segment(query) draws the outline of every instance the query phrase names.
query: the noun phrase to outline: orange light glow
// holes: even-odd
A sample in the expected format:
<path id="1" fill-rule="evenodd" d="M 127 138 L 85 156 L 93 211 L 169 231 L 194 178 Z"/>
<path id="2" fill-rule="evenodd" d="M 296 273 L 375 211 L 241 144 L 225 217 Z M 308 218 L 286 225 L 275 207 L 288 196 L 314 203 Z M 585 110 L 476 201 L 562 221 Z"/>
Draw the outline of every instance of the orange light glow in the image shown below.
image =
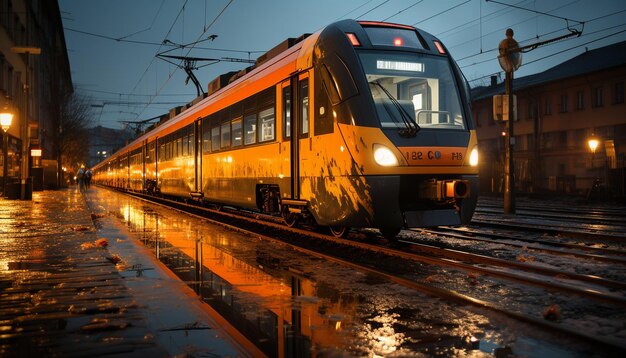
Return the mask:
<path id="1" fill-rule="evenodd" d="M 442 44 L 438 41 L 434 41 L 434 43 L 437 49 L 440 54 L 445 54 L 446 52 Z"/>
<path id="2" fill-rule="evenodd" d="M 402 38 L 395 38 L 393 42 L 395 46 L 403 46 L 403 42 L 404 43 Z"/>
<path id="3" fill-rule="evenodd" d="M 360 46 L 360 43 L 358 39 L 354 33 L 346 33 L 346 35 L 350 41 L 353 46 Z"/>

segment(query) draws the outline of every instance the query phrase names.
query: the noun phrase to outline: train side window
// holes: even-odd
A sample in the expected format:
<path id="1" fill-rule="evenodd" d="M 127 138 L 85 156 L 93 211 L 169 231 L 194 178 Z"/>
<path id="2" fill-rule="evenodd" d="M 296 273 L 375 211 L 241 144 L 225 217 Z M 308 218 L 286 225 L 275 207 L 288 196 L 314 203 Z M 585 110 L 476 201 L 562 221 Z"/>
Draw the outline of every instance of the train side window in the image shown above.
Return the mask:
<path id="1" fill-rule="evenodd" d="M 359 94 L 358 89 L 351 73 L 344 61 L 336 54 L 326 57 L 327 64 L 329 65 L 324 68 L 329 71 L 330 79 L 337 92 L 340 101 L 344 101 L 349 98 Z M 331 100 L 333 100 L 333 104 L 337 104 L 334 100 L 331 93 Z M 327 88 L 332 94 L 333 88 Z M 330 87 L 331 83 L 326 86 Z"/>
<path id="2" fill-rule="evenodd" d="M 306 136 L 309 132 L 309 82 L 308 77 L 304 79 L 300 80 L 300 89 L 299 93 L 300 95 L 301 117 L 301 126 L 300 135 Z"/>
<path id="3" fill-rule="evenodd" d="M 226 148 L 230 146 L 231 140 L 230 122 L 226 122 L 221 125 L 221 148 Z"/>
<path id="4" fill-rule="evenodd" d="M 202 122 L 202 149 L 203 153 L 206 153 L 210 152 L 211 148 L 211 134 L 209 118 L 204 118 Z"/>
<path id="5" fill-rule="evenodd" d="M 216 151 L 220 149 L 220 128 L 218 127 L 213 127 L 211 133 L 212 143 L 211 147 L 212 151 Z"/>
<path id="6" fill-rule="evenodd" d="M 338 89 L 337 90 L 337 85 L 325 63 L 320 68 L 319 74 L 321 78 L 322 85 L 325 89 L 328 94 L 333 105 L 340 104 L 341 100 Z"/>
<path id="7" fill-rule="evenodd" d="M 256 143 L 257 120 L 256 112 L 252 114 L 246 115 L 244 119 L 245 125 L 245 144 L 247 145 Z"/>
<path id="8" fill-rule="evenodd" d="M 259 112 L 259 124 L 260 122 L 259 140 L 261 142 L 270 141 L 275 139 L 275 116 L 274 109 L 275 108 L 271 107 L 266 109 Z"/>
<path id="9" fill-rule="evenodd" d="M 238 118 L 233 120 L 231 125 L 232 131 L 232 146 L 235 147 L 241 146 L 243 142 L 242 137 L 242 118 L 240 117 Z"/>
<path id="10" fill-rule="evenodd" d="M 176 141 L 175 148 L 176 148 L 175 152 L 174 157 L 178 157 L 182 156 L 182 138 L 178 138 Z"/>
<path id="11" fill-rule="evenodd" d="M 183 156 L 187 156 L 189 153 L 188 154 L 189 142 L 189 138 L 190 137 L 186 136 L 182 138 L 182 154 Z"/>
<path id="12" fill-rule="evenodd" d="M 329 96 L 327 92 L 327 88 L 321 84 L 321 80 L 319 76 L 316 77 L 315 96 L 315 107 L 317 108 L 314 112 L 314 133 L 316 136 L 330 133 L 333 133 L 334 129 L 333 117 L 330 115 L 331 110 L 329 100 Z"/>
<path id="13" fill-rule="evenodd" d="M 291 92 L 290 87 L 284 87 L 282 91 L 282 95 L 283 103 L 282 109 L 283 131 L 283 138 L 289 138 L 291 133 Z"/>
<path id="14" fill-rule="evenodd" d="M 146 159 L 150 159 L 151 162 L 154 162 L 155 158 L 155 142 L 151 142 L 149 145 L 149 147 Z"/>
<path id="15" fill-rule="evenodd" d="M 195 137 L 193 133 L 191 134 L 190 134 L 188 143 L 189 145 L 188 154 L 191 156 L 193 156 L 195 152 L 195 143 L 194 141 Z"/>

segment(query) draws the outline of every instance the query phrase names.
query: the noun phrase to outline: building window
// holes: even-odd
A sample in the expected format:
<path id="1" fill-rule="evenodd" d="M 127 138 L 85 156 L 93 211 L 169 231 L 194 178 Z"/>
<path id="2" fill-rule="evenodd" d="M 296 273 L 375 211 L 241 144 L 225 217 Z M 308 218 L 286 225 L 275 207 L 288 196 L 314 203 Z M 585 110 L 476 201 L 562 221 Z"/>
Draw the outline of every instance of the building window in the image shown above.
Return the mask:
<path id="1" fill-rule="evenodd" d="M 537 118 L 538 113 L 537 104 L 534 100 L 530 100 L 528 104 L 528 118 L 529 120 L 533 120 Z"/>
<path id="2" fill-rule="evenodd" d="M 614 100 L 614 104 L 623 104 L 624 102 L 624 82 L 620 82 L 615 84 Z"/>
<path id="3" fill-rule="evenodd" d="M 551 115 L 552 113 L 552 98 L 549 96 L 545 98 L 544 114 L 547 115 Z"/>
<path id="4" fill-rule="evenodd" d="M 602 87 L 597 87 L 593 89 L 593 107 L 598 107 L 603 106 L 603 91 Z"/>
<path id="5" fill-rule="evenodd" d="M 563 113 L 568 111 L 568 98 L 567 94 L 563 94 L 562 96 L 561 94 L 560 111 L 561 112 Z"/>
<path id="6" fill-rule="evenodd" d="M 576 110 L 583 110 L 584 108 L 584 91 L 580 90 L 582 91 L 577 91 L 577 95 Z"/>

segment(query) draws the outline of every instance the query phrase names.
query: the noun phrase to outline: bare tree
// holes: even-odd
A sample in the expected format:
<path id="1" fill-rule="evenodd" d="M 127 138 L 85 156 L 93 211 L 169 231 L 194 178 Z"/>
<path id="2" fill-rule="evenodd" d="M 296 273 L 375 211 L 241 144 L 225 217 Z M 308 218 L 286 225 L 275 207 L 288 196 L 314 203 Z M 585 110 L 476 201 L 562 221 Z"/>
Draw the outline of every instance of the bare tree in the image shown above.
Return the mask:
<path id="1" fill-rule="evenodd" d="M 63 93 L 58 104 L 58 114 L 56 117 L 58 123 L 54 123 L 57 130 L 53 138 L 54 146 L 56 149 L 56 157 L 58 165 L 58 177 L 61 181 L 63 167 L 67 168 L 71 172 L 76 172 L 79 166 L 87 161 L 89 148 L 89 139 L 88 130 L 93 120 L 91 108 L 87 99 L 79 96 L 74 93 Z M 59 181 L 59 186 L 63 185 Z"/>

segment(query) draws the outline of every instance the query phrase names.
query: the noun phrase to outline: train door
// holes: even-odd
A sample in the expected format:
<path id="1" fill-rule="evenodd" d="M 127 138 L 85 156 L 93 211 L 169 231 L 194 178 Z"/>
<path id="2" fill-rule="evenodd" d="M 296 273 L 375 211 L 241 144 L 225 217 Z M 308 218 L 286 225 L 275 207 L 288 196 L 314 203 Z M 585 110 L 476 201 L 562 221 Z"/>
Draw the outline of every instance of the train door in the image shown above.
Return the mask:
<path id="1" fill-rule="evenodd" d="M 310 127 L 309 112 L 309 78 L 308 73 L 303 73 L 292 78 L 290 86 L 283 89 L 283 105 L 285 109 L 289 109 L 290 113 L 286 118 L 285 129 L 289 134 L 291 149 L 290 157 L 291 161 L 291 187 L 292 199 L 300 199 L 301 185 L 301 179 L 300 181 L 302 160 L 307 158 L 311 148 L 308 143 Z"/>
<path id="2" fill-rule="evenodd" d="M 194 148 L 194 156 L 195 178 L 195 191 L 197 195 L 202 196 L 202 140 L 203 142 L 202 133 L 202 119 L 200 118 L 196 120 L 194 127 L 194 135 L 195 141 Z"/>
<path id="3" fill-rule="evenodd" d="M 155 164 L 155 173 L 154 177 L 155 183 L 154 182 L 155 188 L 155 190 L 160 190 L 159 179 L 159 162 L 161 158 L 160 155 L 161 155 L 160 144 L 160 138 L 156 137 L 154 141 L 155 145 L 155 156 L 154 160 Z"/>
<path id="4" fill-rule="evenodd" d="M 299 199 L 306 200 L 310 198 L 303 197 L 302 188 L 302 178 L 311 174 L 307 174 L 310 170 L 310 161 L 312 152 L 311 141 L 311 129 L 310 106 L 311 97 L 310 96 L 310 90 L 309 77 L 308 73 L 303 73 L 298 76 L 297 91 L 297 95 L 295 98 L 295 114 L 294 119 L 297 123 L 298 152 L 299 166 L 298 176 L 299 194 Z"/>
<path id="5" fill-rule="evenodd" d="M 148 158 L 148 140 L 144 140 L 142 145 L 141 166 L 141 170 L 142 174 L 141 179 L 141 191 L 144 192 L 146 191 L 146 170 L 147 170 L 146 166 Z"/>

